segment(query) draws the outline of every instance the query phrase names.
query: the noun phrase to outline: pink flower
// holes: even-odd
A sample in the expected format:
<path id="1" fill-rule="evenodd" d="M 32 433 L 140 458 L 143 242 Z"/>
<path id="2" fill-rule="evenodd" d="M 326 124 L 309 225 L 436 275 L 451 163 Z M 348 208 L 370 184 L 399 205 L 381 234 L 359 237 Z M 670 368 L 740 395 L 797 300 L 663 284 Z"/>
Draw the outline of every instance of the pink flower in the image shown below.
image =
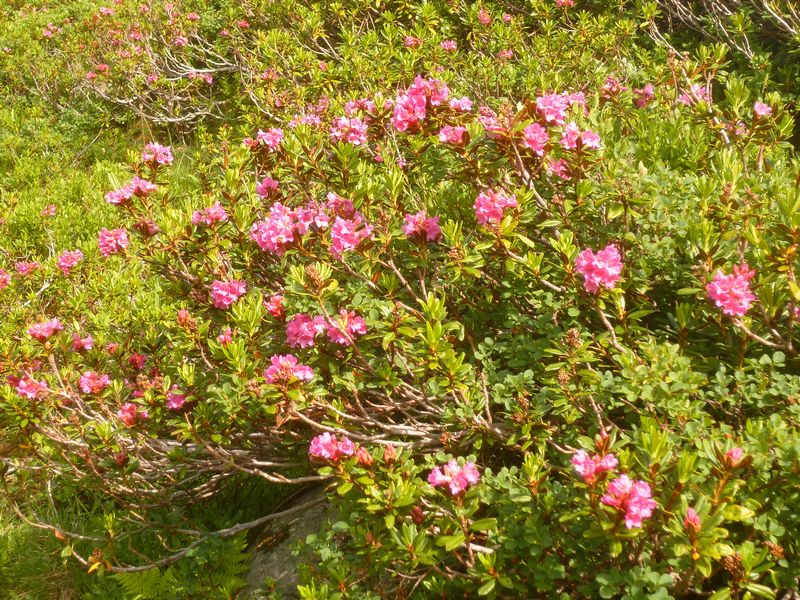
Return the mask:
<path id="1" fill-rule="evenodd" d="M 462 145 L 464 142 L 464 136 L 467 130 L 462 126 L 443 126 L 439 133 L 439 140 L 443 143 L 449 143 L 457 145 Z"/>
<path id="2" fill-rule="evenodd" d="M 453 40 L 445 40 L 440 43 L 440 47 L 444 50 L 448 52 L 455 52 L 457 49 L 457 43 Z"/>
<path id="3" fill-rule="evenodd" d="M 143 151 L 142 158 L 143 162 L 153 165 L 171 165 L 174 159 L 171 150 L 170 146 L 162 146 L 156 143 L 148 143 Z"/>
<path id="4" fill-rule="evenodd" d="M 135 425 L 139 422 L 148 419 L 148 411 L 139 411 L 138 406 L 129 402 L 122 405 L 122 407 L 118 410 L 117 415 L 126 426 L 131 427 Z"/>
<path id="5" fill-rule="evenodd" d="M 223 310 L 229 308 L 239 297 L 245 293 L 246 289 L 246 284 L 240 280 L 233 280 L 225 282 L 216 280 L 212 283 L 211 290 L 212 305 Z"/>
<path id="6" fill-rule="evenodd" d="M 177 385 L 173 385 L 166 395 L 166 408 L 171 411 L 178 411 L 182 407 L 186 400 L 187 396 L 186 394 L 180 391 Z"/>
<path id="7" fill-rule="evenodd" d="M 97 394 L 110 384 L 110 377 L 106 374 L 102 374 L 92 371 L 85 371 L 79 380 L 79 386 L 82 392 L 86 394 Z"/>
<path id="8" fill-rule="evenodd" d="M 695 533 L 699 531 L 701 527 L 701 519 L 698 513 L 691 507 L 687 509 L 686 515 L 684 519 L 684 525 L 687 530 L 692 533 Z"/>
<path id="9" fill-rule="evenodd" d="M 285 137 L 281 128 L 271 128 L 265 132 L 260 129 L 257 133 L 255 143 L 256 147 L 259 145 L 263 145 L 267 147 L 272 151 L 276 151 Z"/>
<path id="10" fill-rule="evenodd" d="M 713 300 L 718 308 L 722 308 L 724 314 L 735 316 L 743 316 L 748 310 L 750 305 L 755 299 L 749 288 L 749 281 L 755 274 L 746 263 L 733 267 L 733 274 L 725 275 L 721 270 L 717 271 L 712 280 L 706 287 L 708 297 Z"/>
<path id="11" fill-rule="evenodd" d="M 45 381 L 38 381 L 28 376 L 24 376 L 18 380 L 15 386 L 16 391 L 22 398 L 32 399 L 41 398 L 50 391 Z"/>
<path id="12" fill-rule="evenodd" d="M 742 448 L 734 447 L 725 453 L 723 461 L 725 465 L 730 468 L 738 466 L 744 456 L 744 452 Z"/>
<path id="13" fill-rule="evenodd" d="M 539 156 L 543 156 L 549 137 L 546 129 L 538 123 L 532 123 L 523 130 L 524 139 L 522 145 L 532 150 Z"/>
<path id="14" fill-rule="evenodd" d="M 596 254 L 590 249 L 583 250 L 576 259 L 576 269 L 584 278 L 584 286 L 587 292 L 597 293 L 601 286 L 611 289 L 615 287 L 615 283 L 619 280 L 622 268 L 621 256 L 615 245 L 610 245 Z"/>
<path id="15" fill-rule="evenodd" d="M 366 324 L 363 318 L 356 315 L 354 311 L 349 312 L 344 309 L 340 309 L 339 317 L 335 320 L 331 319 L 327 329 L 327 335 L 330 341 L 341 345 L 348 346 L 352 344 L 355 337 L 366 334 L 367 330 Z"/>
<path id="16" fill-rule="evenodd" d="M 40 265 L 38 261 L 18 261 L 15 266 L 18 273 L 23 276 L 27 276 L 28 275 L 35 270 L 39 269 Z"/>
<path id="17" fill-rule="evenodd" d="M 250 236 L 262 250 L 276 254 L 280 256 L 285 250 L 288 245 L 294 241 L 295 225 L 295 213 L 287 207 L 280 203 L 274 203 L 271 208 L 268 218 L 253 224 L 250 232 Z"/>
<path id="18" fill-rule="evenodd" d="M 492 19 L 490 14 L 484 8 L 480 8 L 478 15 L 478 20 L 482 25 L 487 26 L 491 24 Z"/>
<path id="19" fill-rule="evenodd" d="M 129 244 L 126 230 L 120 229 L 109 230 L 104 227 L 100 231 L 98 235 L 98 244 L 101 254 L 105 257 L 115 253 L 122 252 Z"/>
<path id="20" fill-rule="evenodd" d="M 355 446 L 351 440 L 344 436 L 339 440 L 328 431 L 314 437 L 311 442 L 309 448 L 309 454 L 311 458 L 318 459 L 322 459 L 334 462 L 338 461 L 343 456 L 352 456 L 355 451 Z"/>
<path id="21" fill-rule="evenodd" d="M 759 118 L 764 118 L 772 114 L 772 109 L 769 105 L 759 101 L 755 102 L 753 110 L 756 117 Z"/>
<path id="22" fill-rule="evenodd" d="M 618 462 L 616 458 L 613 454 L 607 454 L 601 457 L 600 455 L 589 456 L 584 450 L 579 450 L 573 456 L 571 461 L 577 473 L 582 476 L 585 482 L 590 485 L 594 483 L 600 473 L 613 470 L 618 466 Z"/>
<path id="23" fill-rule="evenodd" d="M 360 242 L 370 237 L 372 232 L 372 227 L 365 222 L 361 214 L 357 213 L 352 219 L 344 219 L 338 216 L 331 227 L 331 235 L 330 252 L 336 257 L 340 259 L 345 251 L 351 251 L 356 249 Z"/>
<path id="24" fill-rule="evenodd" d="M 569 179 L 571 175 L 570 169 L 566 161 L 562 157 L 562 159 L 547 161 L 547 169 L 550 174 L 565 180 Z"/>
<path id="25" fill-rule="evenodd" d="M 627 86 L 622 85 L 621 82 L 612 76 L 608 76 L 604 85 L 601 91 L 601 96 L 606 99 L 610 99 L 620 95 L 620 94 L 628 89 Z"/>
<path id="26" fill-rule="evenodd" d="M 504 49 L 499 52 L 498 51 L 497 57 L 500 59 L 509 59 L 513 58 L 514 52 L 513 54 L 513 50 L 509 49 Z"/>
<path id="27" fill-rule="evenodd" d="M 575 6 L 575 0 L 556 0 L 556 6 L 560 8 L 564 8 L 573 7 Z"/>
<path id="28" fill-rule="evenodd" d="M 198 210 L 193 213 L 192 220 L 192 224 L 195 225 L 204 224 L 210 226 L 214 224 L 227 221 L 228 217 L 227 213 L 218 200 L 215 204 L 202 210 Z"/>
<path id="29" fill-rule="evenodd" d="M 62 271 L 64 275 L 69 275 L 71 271 L 84 256 L 80 250 L 75 250 L 73 251 L 65 251 L 58 256 L 56 262 L 58 268 Z"/>
<path id="30" fill-rule="evenodd" d="M 600 137 L 594 132 L 590 130 L 582 131 L 578 128 L 577 124 L 573 121 L 566 126 L 562 135 L 560 142 L 563 148 L 569 150 L 579 148 L 589 148 L 598 149 L 600 146 Z"/>
<path id="31" fill-rule="evenodd" d="M 551 94 L 537 97 L 536 102 L 536 111 L 544 118 L 547 123 L 557 125 L 562 125 L 565 123 L 566 113 L 570 104 L 568 96 L 564 94 Z"/>
<path id="32" fill-rule="evenodd" d="M 268 176 L 266 176 L 261 182 L 256 185 L 256 192 L 260 198 L 266 198 L 270 196 L 277 191 L 279 185 L 278 181 Z"/>
<path id="33" fill-rule="evenodd" d="M 174 46 L 179 48 L 186 47 L 188 44 L 188 38 L 185 36 L 178 35 L 180 36 L 175 36 L 173 40 L 173 44 Z"/>
<path id="34" fill-rule="evenodd" d="M 418 94 L 406 94 L 397 97 L 395 103 L 392 120 L 393 125 L 398 131 L 402 132 L 415 127 L 426 118 L 426 99 L 424 95 Z"/>
<path id="35" fill-rule="evenodd" d="M 309 366 L 298 363 L 298 359 L 292 355 L 275 355 L 270 358 L 271 366 L 266 369 L 263 374 L 268 383 L 273 384 L 288 384 L 294 381 L 309 381 L 314 378 L 313 371 Z"/>
<path id="36" fill-rule="evenodd" d="M 201 17 L 197 13 L 193 12 L 191 12 L 186 15 L 186 19 L 189 21 L 194 22 L 199 21 Z"/>
<path id="37" fill-rule="evenodd" d="M 319 316 L 313 318 L 304 313 L 298 313 L 286 324 L 286 333 L 288 345 L 293 348 L 305 348 L 313 346 L 316 336 L 325 332 L 328 326 L 324 318 Z"/>
<path id="38" fill-rule="evenodd" d="M 502 18 L 503 22 L 507 24 L 512 22 L 513 18 L 512 14 L 507 13 L 503 13 Z"/>
<path id="39" fill-rule="evenodd" d="M 134 351 L 128 359 L 128 363 L 136 370 L 142 370 L 144 367 L 148 358 L 147 355 L 138 353 Z"/>
<path id="40" fill-rule="evenodd" d="M 285 310 L 283 304 L 284 297 L 278 293 L 263 301 L 268 312 L 276 319 L 282 319 L 285 315 Z"/>
<path id="41" fill-rule="evenodd" d="M 462 468 L 454 458 L 443 466 L 434 468 L 429 475 L 427 480 L 429 484 L 435 487 L 448 486 L 452 496 L 456 496 L 462 493 L 470 486 L 479 483 L 480 474 L 474 462 L 466 462 Z"/>
<path id="42" fill-rule="evenodd" d="M 367 146 L 367 126 L 360 118 L 354 118 L 340 117 L 335 120 L 331 129 L 331 138 L 335 141 L 341 141 L 350 143 L 356 146 Z"/>
<path id="43" fill-rule="evenodd" d="M 440 218 L 438 216 L 432 217 L 428 217 L 425 211 L 420 211 L 414 214 L 407 214 L 404 219 L 403 232 L 407 237 L 422 237 L 429 242 L 435 242 L 441 237 L 441 230 L 438 223 Z"/>
<path id="44" fill-rule="evenodd" d="M 59 319 L 55 318 L 38 323 L 30 326 L 27 331 L 30 336 L 41 342 L 45 341 L 55 333 L 64 329 Z"/>
<path id="45" fill-rule="evenodd" d="M 704 102 L 708 104 L 711 102 L 710 92 L 707 88 L 700 84 L 692 84 L 689 92 L 685 92 L 680 95 L 677 100 L 680 103 L 689 106 L 696 104 L 696 99 Z"/>
<path id="46" fill-rule="evenodd" d="M 655 92 L 654 87 L 651 83 L 647 83 L 643 88 L 636 88 L 633 90 L 634 96 L 634 104 L 639 108 L 644 108 L 650 104 L 655 98 Z"/>
<path id="47" fill-rule="evenodd" d="M 422 40 L 416 37 L 408 35 L 404 37 L 404 46 L 408 48 L 419 48 L 422 44 Z"/>
<path id="48" fill-rule="evenodd" d="M 230 327 L 227 327 L 222 333 L 217 336 L 217 342 L 223 346 L 227 346 L 228 344 L 232 342 L 232 331 Z"/>
<path id="49" fill-rule="evenodd" d="M 488 190 L 479 194 L 474 204 L 476 219 L 479 224 L 498 223 L 503 219 L 503 213 L 504 209 L 517 207 L 518 205 L 514 195 L 508 195 L 501 190 Z"/>
<path id="50" fill-rule="evenodd" d="M 85 338 L 81 338 L 79 334 L 75 333 L 73 336 L 73 342 L 72 347 L 73 351 L 77 352 L 86 351 L 93 349 L 93 345 L 94 341 L 91 335 Z"/>
<path id="51" fill-rule="evenodd" d="M 449 105 L 452 110 L 459 112 L 467 112 L 471 110 L 473 106 L 473 102 L 470 98 L 466 96 L 462 96 L 461 98 L 454 98 L 450 100 Z"/>
<path id="52" fill-rule="evenodd" d="M 622 475 L 609 483 L 607 493 L 600 498 L 602 503 L 615 508 L 620 514 L 624 514 L 626 528 L 630 529 L 641 527 L 643 520 L 651 517 L 653 509 L 657 508 L 657 504 L 652 498 L 651 487 L 644 481 L 633 481 L 626 475 Z"/>
<path id="53" fill-rule="evenodd" d="M 10 284 L 12 280 L 12 276 L 4 270 L 0 268 L 0 290 L 4 289 Z"/>
<path id="54" fill-rule="evenodd" d="M 46 217 L 51 217 L 56 215 L 57 211 L 57 207 L 53 204 L 47 204 L 42 210 L 40 214 Z"/>

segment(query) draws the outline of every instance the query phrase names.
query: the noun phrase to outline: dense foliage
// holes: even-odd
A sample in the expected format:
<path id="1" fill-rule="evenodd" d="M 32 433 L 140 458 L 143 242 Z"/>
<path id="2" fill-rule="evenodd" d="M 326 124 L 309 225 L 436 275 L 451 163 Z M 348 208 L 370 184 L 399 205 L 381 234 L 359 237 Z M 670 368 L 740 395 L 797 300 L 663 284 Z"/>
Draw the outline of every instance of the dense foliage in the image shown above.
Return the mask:
<path id="1" fill-rule="evenodd" d="M 680 55 L 647 36 L 659 14 L 655 4 L 542 0 L 515 3 L 417 2 L 58 2 L 9 2 L 0 34 L 1 123 L 0 334 L 0 418 L 6 507 L 16 520 L 53 536 L 38 542 L 94 576 L 79 583 L 86 598 L 234 597 L 243 585 L 244 533 L 306 508 L 292 503 L 296 490 L 320 485 L 329 493 L 331 523 L 300 550 L 303 598 L 547 597 L 766 598 L 797 587 L 800 474 L 797 251 L 800 234 L 800 169 L 791 143 L 793 111 L 765 71 L 730 70 L 725 46 L 699 46 L 694 56 Z M 1 557 L 17 554 L 12 540 Z"/>

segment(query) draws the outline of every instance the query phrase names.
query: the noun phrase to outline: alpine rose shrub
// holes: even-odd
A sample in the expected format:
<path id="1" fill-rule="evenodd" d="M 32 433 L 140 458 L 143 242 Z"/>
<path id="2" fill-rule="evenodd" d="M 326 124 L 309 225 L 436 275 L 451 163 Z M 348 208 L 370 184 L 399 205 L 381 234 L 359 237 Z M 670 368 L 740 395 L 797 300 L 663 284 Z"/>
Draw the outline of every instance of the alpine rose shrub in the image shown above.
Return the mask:
<path id="1" fill-rule="evenodd" d="M 648 3 L 555 2 L 409 3 L 298 3 L 114 2 L 107 11 L 71 0 L 66 3 L 11 3 L 0 26 L 0 118 L 3 134 L 0 276 L 0 434 L 8 505 L 46 531 L 71 566 L 91 572 L 88 596 L 103 597 L 159 580 L 176 596 L 242 595 L 237 580 L 184 587 L 181 573 L 220 572 L 264 519 L 263 506 L 299 515 L 326 493 L 331 516 L 298 552 L 300 587 L 276 592 L 308 598 L 711 598 L 778 597 L 797 587 L 800 441 L 796 398 L 800 398 L 797 159 L 792 148 L 793 110 L 765 60 L 752 73 L 716 46 L 698 49 L 696 56 L 670 53 L 649 37 L 653 16 Z M 155 130 L 166 146 L 140 137 Z"/>

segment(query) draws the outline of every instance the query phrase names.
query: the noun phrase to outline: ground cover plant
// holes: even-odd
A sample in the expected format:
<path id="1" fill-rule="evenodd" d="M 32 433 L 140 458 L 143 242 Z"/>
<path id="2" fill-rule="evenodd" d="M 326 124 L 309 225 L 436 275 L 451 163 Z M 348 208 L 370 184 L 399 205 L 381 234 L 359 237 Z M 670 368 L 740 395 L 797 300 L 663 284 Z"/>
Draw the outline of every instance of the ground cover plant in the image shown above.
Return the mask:
<path id="1" fill-rule="evenodd" d="M 60 559 L 71 568 L 75 596 L 98 598 L 243 597 L 249 532 L 308 507 L 293 500 L 304 490 L 322 488 L 328 494 L 331 522 L 298 549 L 303 598 L 775 598 L 799 587 L 796 530 L 800 516 L 797 322 L 800 317 L 800 291 L 795 272 L 800 226 L 800 171 L 790 139 L 794 126 L 793 96 L 765 70 L 732 68 L 725 45 L 702 45 L 682 55 L 654 33 L 660 14 L 656 3 L 532 0 L 528 2 L 120 2 L 9 2 L 0 34 L 3 95 L 0 252 L 0 413 L 5 517 L 18 528 L 1 552 L 0 575 L 19 597 L 35 597 L 9 567 L 23 539 L 37 549 L 29 568 L 52 580 Z"/>

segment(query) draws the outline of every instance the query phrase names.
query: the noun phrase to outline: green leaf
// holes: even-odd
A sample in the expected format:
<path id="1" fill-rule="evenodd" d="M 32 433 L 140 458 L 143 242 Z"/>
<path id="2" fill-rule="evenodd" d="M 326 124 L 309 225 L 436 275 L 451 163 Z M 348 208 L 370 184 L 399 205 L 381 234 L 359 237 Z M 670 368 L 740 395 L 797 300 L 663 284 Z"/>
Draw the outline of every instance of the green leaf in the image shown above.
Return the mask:
<path id="1" fill-rule="evenodd" d="M 470 527 L 472 531 L 484 531 L 495 530 L 497 527 L 497 520 L 494 518 L 486 518 L 475 521 Z"/>
<path id="2" fill-rule="evenodd" d="M 482 585 L 478 590 L 478 596 L 485 596 L 491 593 L 494 589 L 496 585 L 496 579 L 491 579 Z"/>
<path id="3" fill-rule="evenodd" d="M 451 551 L 461 546 L 466 540 L 465 536 L 463 532 L 456 533 L 458 534 L 447 536 L 441 536 L 437 539 L 436 546 L 443 546 L 446 551 Z"/>

